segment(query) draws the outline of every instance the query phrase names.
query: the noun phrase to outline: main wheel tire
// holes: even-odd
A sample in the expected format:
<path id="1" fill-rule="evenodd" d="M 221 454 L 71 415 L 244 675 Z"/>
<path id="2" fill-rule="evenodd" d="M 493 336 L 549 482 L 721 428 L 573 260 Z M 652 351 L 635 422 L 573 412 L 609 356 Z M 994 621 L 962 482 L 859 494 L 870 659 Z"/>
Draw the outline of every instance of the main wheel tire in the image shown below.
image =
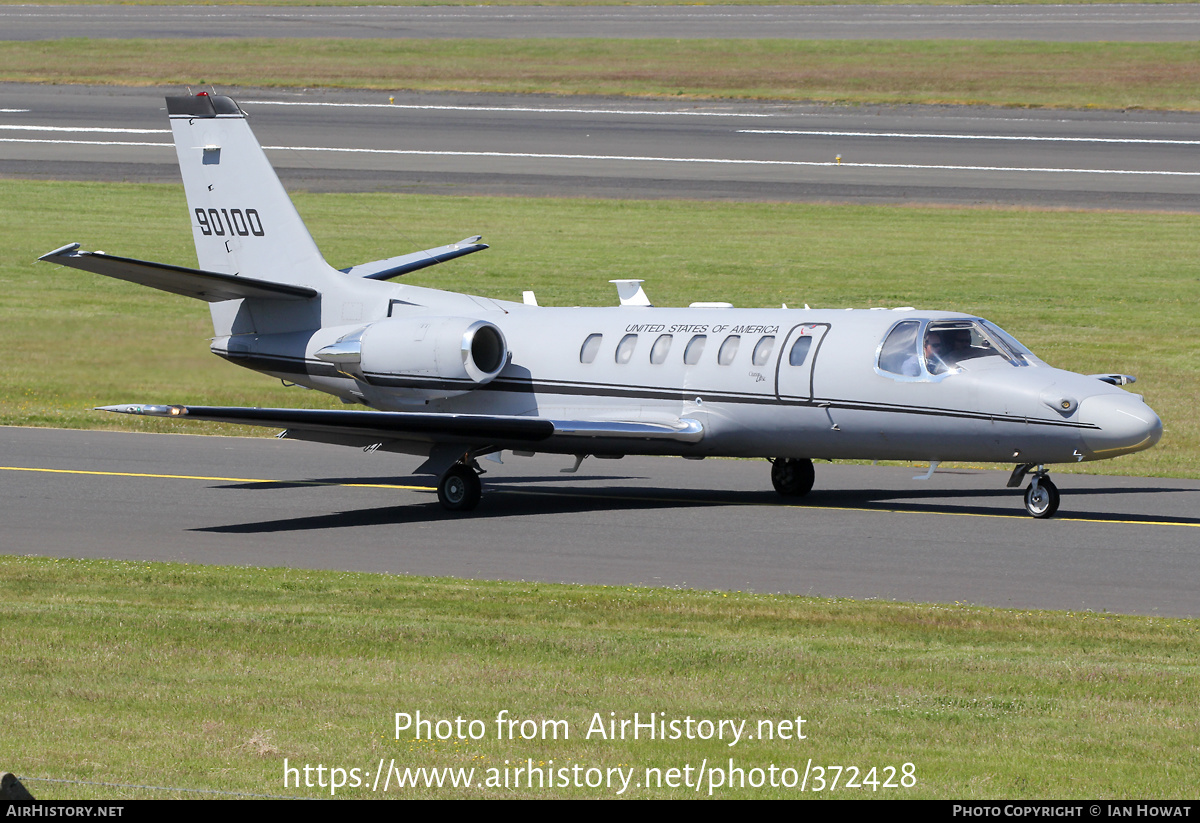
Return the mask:
<path id="1" fill-rule="evenodd" d="M 781 495 L 788 497 L 802 497 L 809 493 L 814 485 L 815 473 L 812 461 L 807 459 L 779 458 L 773 461 L 771 477 L 774 488 Z"/>
<path id="2" fill-rule="evenodd" d="M 1025 493 L 1025 506 L 1029 514 L 1036 518 L 1043 519 L 1053 516 L 1058 511 L 1060 500 L 1060 494 L 1054 483 L 1047 477 L 1042 477 L 1038 482 L 1036 489 L 1031 482 Z"/>
<path id="3" fill-rule="evenodd" d="M 482 491 L 481 482 L 474 470 L 462 465 L 455 465 L 449 469 L 439 482 L 438 489 L 438 500 L 444 508 L 450 511 L 470 511 L 479 503 Z"/>

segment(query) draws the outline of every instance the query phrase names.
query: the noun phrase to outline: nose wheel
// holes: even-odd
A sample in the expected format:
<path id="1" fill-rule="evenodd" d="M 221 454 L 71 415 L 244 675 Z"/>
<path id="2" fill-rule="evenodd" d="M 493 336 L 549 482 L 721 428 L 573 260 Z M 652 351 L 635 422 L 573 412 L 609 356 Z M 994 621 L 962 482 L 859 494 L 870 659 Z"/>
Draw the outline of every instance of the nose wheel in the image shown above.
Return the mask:
<path id="1" fill-rule="evenodd" d="M 1027 489 L 1024 496 L 1025 506 L 1029 514 L 1036 518 L 1043 519 L 1053 516 L 1058 511 L 1060 500 L 1060 494 L 1057 488 L 1047 475 L 1034 480 Z"/>
<path id="2" fill-rule="evenodd" d="M 440 479 L 437 490 L 439 502 L 447 511 L 470 511 L 480 502 L 482 488 L 478 474 L 470 467 L 460 463 L 452 466 Z"/>
<path id="3" fill-rule="evenodd" d="M 1059 509 L 1060 495 L 1058 489 L 1050 479 L 1044 465 L 1029 463 L 1015 465 L 1007 484 L 1008 488 L 1017 488 L 1027 475 L 1031 477 L 1032 481 L 1025 491 L 1024 501 L 1027 512 L 1032 516 L 1039 519 L 1051 518 Z"/>

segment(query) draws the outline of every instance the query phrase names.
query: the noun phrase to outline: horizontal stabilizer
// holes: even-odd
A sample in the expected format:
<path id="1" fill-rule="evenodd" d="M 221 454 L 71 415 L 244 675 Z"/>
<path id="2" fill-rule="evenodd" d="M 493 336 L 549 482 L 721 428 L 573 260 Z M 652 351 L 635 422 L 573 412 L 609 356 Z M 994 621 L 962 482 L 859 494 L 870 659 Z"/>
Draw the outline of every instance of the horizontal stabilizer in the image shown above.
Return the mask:
<path id="1" fill-rule="evenodd" d="M 175 294 L 195 298 L 212 303 L 244 298 L 300 300 L 316 297 L 319 292 L 308 287 L 264 281 L 242 276 L 225 274 L 109 255 L 99 252 L 79 251 L 79 243 L 73 243 L 44 255 L 39 259 L 147 286 Z"/>
<path id="2" fill-rule="evenodd" d="M 1097 379 L 1101 381 L 1112 385 L 1119 386 L 1127 385 L 1136 382 L 1136 377 L 1132 375 L 1120 374 L 1094 374 L 1089 376 Z"/>
<path id="3" fill-rule="evenodd" d="M 481 236 L 475 236 L 461 241 L 457 243 L 354 266 L 340 271 L 352 276 L 376 280 L 387 280 L 440 263 L 487 249 L 489 245 L 478 242 Z"/>

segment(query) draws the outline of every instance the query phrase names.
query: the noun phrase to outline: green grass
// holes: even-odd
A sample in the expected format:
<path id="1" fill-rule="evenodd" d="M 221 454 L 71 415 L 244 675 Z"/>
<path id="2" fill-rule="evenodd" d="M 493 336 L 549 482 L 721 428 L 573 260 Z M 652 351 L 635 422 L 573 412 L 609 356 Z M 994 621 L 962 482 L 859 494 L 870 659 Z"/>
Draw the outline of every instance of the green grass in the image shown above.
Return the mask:
<path id="1" fill-rule="evenodd" d="M 642 278 L 657 305 L 683 305 L 700 300 L 727 300 L 737 305 L 830 308 L 910 305 L 980 314 L 1000 324 L 1053 365 L 1083 373 L 1122 372 L 1139 376 L 1137 387 L 1165 421 L 1164 439 L 1151 451 L 1081 467 L 1096 472 L 1200 477 L 1200 428 L 1194 406 L 1200 391 L 1200 329 L 1193 316 L 1200 294 L 1200 215 L 871 206 L 448 197 L 301 193 L 295 200 L 330 263 L 340 267 L 432 246 L 480 232 L 493 247 L 483 253 L 409 276 L 407 282 L 513 300 L 532 288 L 543 305 L 613 305 L 616 299 L 609 278 Z M 247 431 L 91 412 L 93 406 L 122 402 L 167 402 L 273 406 L 334 405 L 325 395 L 293 389 L 222 361 L 207 352 L 211 328 L 204 304 L 98 276 L 35 262 L 36 257 L 69 241 L 127 256 L 195 266 L 182 191 L 174 186 L 0 181 L 0 218 L 9 239 L 0 266 L 0 316 L 4 317 L 8 359 L 0 384 L 0 424 L 71 427 L 123 427 L 156 431 Z"/>
<path id="2" fill-rule="evenodd" d="M 283 788 L 283 762 L 373 770 L 381 757 L 406 767 L 502 768 L 506 761 L 639 769 L 725 764 L 730 758 L 745 769 L 813 765 L 915 766 L 916 787 L 840 790 L 822 796 L 916 798 L 1195 798 L 1194 776 L 1200 768 L 1200 636 L 1197 621 L 1084 613 L 1035 612 L 658 589 L 473 582 L 346 573 L 0 557 L 0 614 L 6 637 L 0 648 L 0 697 L 7 708 L 0 761 L 19 775 L 106 784 L 28 782 L 38 799 L 198 796 L 129 786 L 320 797 L 330 790 Z M 684 718 L 782 721 L 804 716 L 807 740 L 722 742 L 582 739 L 596 712 L 606 721 L 610 712 Z M 483 719 L 487 730 L 480 740 L 414 740 L 411 731 L 396 736 L 394 714 L 418 712 L 426 719 Z M 567 720 L 570 740 L 498 741 L 493 720 L 502 709 L 516 719 Z M 608 789 L 389 791 L 389 797 L 610 797 Z M 798 791 L 738 789 L 717 797 L 798 796 Z M 630 791 L 638 797 L 695 797 L 683 788 Z M 372 797 L 361 788 L 337 796 Z"/>
<path id="3" fill-rule="evenodd" d="M 870 41 L 525 39 L 521 40 L 68 40 L 0 43 L 0 81 L 48 83 L 319 87 L 395 90 L 400 89 L 797 100 L 849 103 L 916 103 L 1200 110 L 1200 43 L 1050 43 L 1006 41 Z"/>

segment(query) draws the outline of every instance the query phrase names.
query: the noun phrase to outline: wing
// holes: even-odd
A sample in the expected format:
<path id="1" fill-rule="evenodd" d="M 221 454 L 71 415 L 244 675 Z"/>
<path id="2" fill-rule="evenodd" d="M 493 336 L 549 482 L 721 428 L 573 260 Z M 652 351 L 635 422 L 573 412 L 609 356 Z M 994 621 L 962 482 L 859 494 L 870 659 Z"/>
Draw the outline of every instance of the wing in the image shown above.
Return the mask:
<path id="1" fill-rule="evenodd" d="M 513 448 L 564 453 L 587 452 L 601 445 L 605 450 L 620 450 L 621 444 L 655 440 L 689 444 L 701 441 L 704 427 L 697 421 L 685 418 L 673 424 L 630 421 L 566 421 L 530 416 L 343 410 L 127 404 L 103 407 L 99 410 L 120 413 L 285 428 L 284 437 L 365 447 L 397 441 L 428 446 L 461 445 L 471 448 Z"/>
<path id="2" fill-rule="evenodd" d="M 392 439 L 432 442 L 490 443 L 494 441 L 526 444 L 548 439 L 555 431 L 550 421 L 535 417 L 344 410 L 125 404 L 99 408 L 104 411 L 159 417 L 181 418 L 288 429 L 289 433 L 309 432 L 361 439 L 371 442 Z"/>

